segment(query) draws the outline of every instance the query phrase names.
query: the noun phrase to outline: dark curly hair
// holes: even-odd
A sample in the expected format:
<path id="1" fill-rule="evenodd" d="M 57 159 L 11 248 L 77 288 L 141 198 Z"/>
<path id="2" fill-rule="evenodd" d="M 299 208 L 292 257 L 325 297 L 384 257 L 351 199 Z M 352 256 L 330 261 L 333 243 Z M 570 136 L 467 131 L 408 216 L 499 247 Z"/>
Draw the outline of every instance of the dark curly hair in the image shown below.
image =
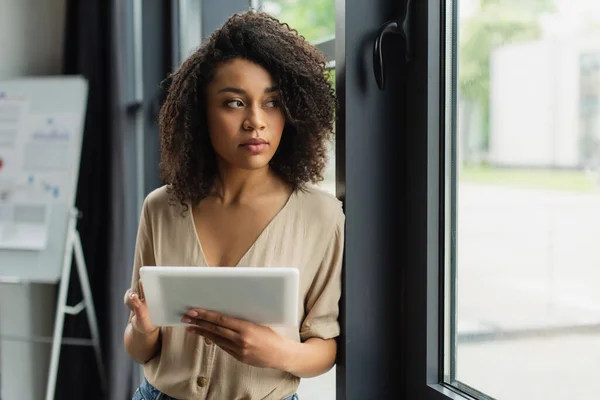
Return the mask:
<path id="1" fill-rule="evenodd" d="M 280 144 L 270 163 L 271 168 L 285 181 L 295 188 L 309 182 L 315 183 L 322 180 L 327 158 L 327 145 L 333 134 L 334 115 L 336 103 L 333 89 L 326 72 L 326 60 L 323 54 L 289 26 L 262 12 L 250 11 L 232 16 L 221 28 L 216 31 L 168 78 L 170 82 L 166 98 L 160 110 L 159 123 L 161 150 L 161 175 L 174 199 L 182 203 L 190 201 L 194 204 L 206 197 L 213 188 L 217 174 L 217 158 L 209 138 L 207 125 L 205 91 L 218 65 L 235 58 L 243 58 L 263 67 L 271 74 L 281 93 L 281 105 L 286 120 Z"/>

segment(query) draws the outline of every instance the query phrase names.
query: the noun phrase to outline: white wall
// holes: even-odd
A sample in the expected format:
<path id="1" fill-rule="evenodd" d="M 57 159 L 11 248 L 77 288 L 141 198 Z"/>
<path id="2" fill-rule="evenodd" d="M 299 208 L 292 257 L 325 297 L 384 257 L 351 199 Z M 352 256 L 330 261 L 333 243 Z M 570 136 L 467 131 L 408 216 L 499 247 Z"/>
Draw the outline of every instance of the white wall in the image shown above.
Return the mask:
<path id="1" fill-rule="evenodd" d="M 307 399 L 314 400 L 336 400 L 336 367 L 334 366 L 330 371 L 320 376 L 308 379 L 302 379 L 297 392 L 301 400 Z"/>
<path id="2" fill-rule="evenodd" d="M 1 283 L 2 277 L 0 277 L 0 397 L 4 400 L 37 400 L 44 399 L 50 348 L 49 344 L 37 344 L 24 341 L 5 340 L 6 335 L 17 336 L 49 336 L 52 332 L 55 298 L 54 286 L 40 285 Z M 20 76 L 61 74 L 62 66 L 63 42 L 63 28 L 65 20 L 65 0 L 0 0 L 0 81 Z"/>
<path id="3" fill-rule="evenodd" d="M 0 0 L 0 80 L 17 76 L 32 75 L 57 74 L 61 72 L 66 0 Z"/>
<path id="4" fill-rule="evenodd" d="M 600 36 L 579 37 L 563 35 L 559 38 L 550 38 L 540 41 L 507 46 L 497 49 L 491 57 L 490 84 L 490 161 L 495 164 L 513 166 L 543 166 L 576 167 L 580 166 L 579 142 L 580 133 L 579 118 L 579 58 L 582 52 L 593 50 L 600 51 Z"/>
<path id="5" fill-rule="evenodd" d="M 552 157 L 552 143 L 550 139 L 553 131 L 552 115 L 554 98 L 553 71 L 548 67 L 551 60 L 551 43 L 533 43 L 509 46 L 497 50 L 490 60 L 490 158 L 493 163 L 513 165 L 524 164 L 529 165 L 547 163 Z"/>

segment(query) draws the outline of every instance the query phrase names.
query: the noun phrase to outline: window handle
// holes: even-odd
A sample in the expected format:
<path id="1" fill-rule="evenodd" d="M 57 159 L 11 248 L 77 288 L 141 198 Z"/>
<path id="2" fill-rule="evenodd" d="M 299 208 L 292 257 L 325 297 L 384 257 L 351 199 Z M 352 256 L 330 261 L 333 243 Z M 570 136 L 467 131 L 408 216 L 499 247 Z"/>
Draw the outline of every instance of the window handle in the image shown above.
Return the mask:
<path id="1" fill-rule="evenodd" d="M 413 51 L 411 43 L 412 0 L 407 0 L 406 5 L 406 10 L 402 19 L 400 20 L 389 21 L 383 24 L 379 29 L 375 38 L 373 56 L 373 65 L 376 82 L 380 90 L 383 90 L 385 86 L 385 75 L 383 54 L 382 47 L 383 38 L 389 34 L 398 34 L 405 40 L 405 58 L 406 62 L 412 61 Z"/>

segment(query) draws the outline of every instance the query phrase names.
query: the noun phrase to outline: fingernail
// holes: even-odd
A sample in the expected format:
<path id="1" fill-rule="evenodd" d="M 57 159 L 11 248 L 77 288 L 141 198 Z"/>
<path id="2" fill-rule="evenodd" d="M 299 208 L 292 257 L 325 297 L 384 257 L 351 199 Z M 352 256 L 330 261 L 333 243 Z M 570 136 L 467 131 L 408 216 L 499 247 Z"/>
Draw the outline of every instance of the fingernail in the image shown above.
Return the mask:
<path id="1" fill-rule="evenodd" d="M 191 323 L 191 319 L 186 317 L 185 317 L 180 320 L 184 323 Z"/>
<path id="2" fill-rule="evenodd" d="M 191 317 L 197 317 L 198 315 L 198 313 L 196 311 L 192 310 L 188 312 L 187 315 Z"/>

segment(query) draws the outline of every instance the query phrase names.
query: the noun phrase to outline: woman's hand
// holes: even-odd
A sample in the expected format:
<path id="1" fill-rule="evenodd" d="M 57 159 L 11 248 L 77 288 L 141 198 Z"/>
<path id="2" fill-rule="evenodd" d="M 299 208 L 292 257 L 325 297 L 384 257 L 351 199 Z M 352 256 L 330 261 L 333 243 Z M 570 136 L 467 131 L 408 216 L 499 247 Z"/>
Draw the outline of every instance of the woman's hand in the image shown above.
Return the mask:
<path id="1" fill-rule="evenodd" d="M 271 328 L 257 325 L 250 322 L 229 317 L 215 312 L 198 309 L 192 309 L 182 318 L 182 322 L 195 325 L 187 328 L 188 332 L 200 335 L 210 340 L 225 351 L 241 362 L 257 367 L 279 369 L 283 370 L 289 356 L 286 352 L 290 345 L 289 340 L 280 335 Z"/>
<path id="2" fill-rule="evenodd" d="M 124 301 L 126 306 L 134 313 L 131 321 L 132 327 L 137 332 L 145 335 L 155 331 L 159 328 L 153 325 L 152 326 L 143 290 L 142 282 L 139 280 L 139 295 L 130 289 L 126 292 Z"/>

